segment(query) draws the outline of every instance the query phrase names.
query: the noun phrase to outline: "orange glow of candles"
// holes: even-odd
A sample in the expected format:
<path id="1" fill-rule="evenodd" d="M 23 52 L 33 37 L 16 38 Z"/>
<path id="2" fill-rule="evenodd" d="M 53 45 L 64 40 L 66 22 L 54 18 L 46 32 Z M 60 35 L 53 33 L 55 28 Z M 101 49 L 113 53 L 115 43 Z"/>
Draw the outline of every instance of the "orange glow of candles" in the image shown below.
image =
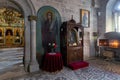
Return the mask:
<path id="1" fill-rule="evenodd" d="M 120 45 L 118 40 L 110 40 L 109 45 L 111 48 L 118 48 L 119 46 Z"/>

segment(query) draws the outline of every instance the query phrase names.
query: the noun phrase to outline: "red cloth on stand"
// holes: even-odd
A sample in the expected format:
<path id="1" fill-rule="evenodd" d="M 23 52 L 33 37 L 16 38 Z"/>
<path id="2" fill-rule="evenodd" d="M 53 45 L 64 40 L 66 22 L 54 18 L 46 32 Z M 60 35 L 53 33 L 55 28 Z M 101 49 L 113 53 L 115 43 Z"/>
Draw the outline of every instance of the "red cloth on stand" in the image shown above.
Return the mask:
<path id="1" fill-rule="evenodd" d="M 45 58 L 43 64 L 43 70 L 50 72 L 54 72 L 62 69 L 63 67 L 63 62 L 61 54 L 57 52 L 58 53 L 47 53 L 45 56 Z"/>

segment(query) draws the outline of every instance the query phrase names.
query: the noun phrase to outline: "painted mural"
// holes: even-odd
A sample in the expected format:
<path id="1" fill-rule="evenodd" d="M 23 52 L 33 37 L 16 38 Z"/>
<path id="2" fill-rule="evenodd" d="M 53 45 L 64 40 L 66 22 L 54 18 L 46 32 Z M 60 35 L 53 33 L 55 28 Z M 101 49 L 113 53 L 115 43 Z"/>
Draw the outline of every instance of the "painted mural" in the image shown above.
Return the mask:
<path id="1" fill-rule="evenodd" d="M 59 13 L 55 8 L 48 6 L 43 6 L 43 7 L 39 9 L 38 14 L 37 26 L 36 33 L 36 38 L 37 42 L 36 40 L 37 53 L 42 53 L 42 54 L 46 53 L 51 52 L 51 50 L 49 46 L 50 44 L 54 43 L 58 46 L 57 47 L 55 51 L 60 51 L 60 37 L 59 39 L 60 34 L 59 36 L 60 30 L 59 32 L 61 23 L 61 18 Z"/>

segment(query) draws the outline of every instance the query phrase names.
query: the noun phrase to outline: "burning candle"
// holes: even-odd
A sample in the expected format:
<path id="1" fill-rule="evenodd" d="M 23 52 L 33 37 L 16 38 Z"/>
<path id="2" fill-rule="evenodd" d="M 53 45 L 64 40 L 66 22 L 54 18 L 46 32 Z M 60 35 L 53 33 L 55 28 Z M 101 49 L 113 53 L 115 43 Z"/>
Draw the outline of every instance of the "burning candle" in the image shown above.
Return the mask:
<path id="1" fill-rule="evenodd" d="M 111 48 L 118 48 L 119 46 L 119 41 L 117 40 L 110 40 L 110 44 L 109 42 Z"/>

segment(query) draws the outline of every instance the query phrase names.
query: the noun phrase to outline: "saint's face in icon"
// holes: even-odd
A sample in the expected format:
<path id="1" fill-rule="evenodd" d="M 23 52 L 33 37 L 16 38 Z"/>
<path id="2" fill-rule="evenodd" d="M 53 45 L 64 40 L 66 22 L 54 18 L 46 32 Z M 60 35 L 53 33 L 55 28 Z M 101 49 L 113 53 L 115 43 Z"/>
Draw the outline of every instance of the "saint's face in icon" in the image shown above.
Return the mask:
<path id="1" fill-rule="evenodd" d="M 10 29 L 9 28 L 6 32 L 6 36 L 13 36 L 12 30 Z"/>
<path id="2" fill-rule="evenodd" d="M 52 21 L 52 12 L 47 12 L 46 16 L 47 18 L 47 20 Z"/>

